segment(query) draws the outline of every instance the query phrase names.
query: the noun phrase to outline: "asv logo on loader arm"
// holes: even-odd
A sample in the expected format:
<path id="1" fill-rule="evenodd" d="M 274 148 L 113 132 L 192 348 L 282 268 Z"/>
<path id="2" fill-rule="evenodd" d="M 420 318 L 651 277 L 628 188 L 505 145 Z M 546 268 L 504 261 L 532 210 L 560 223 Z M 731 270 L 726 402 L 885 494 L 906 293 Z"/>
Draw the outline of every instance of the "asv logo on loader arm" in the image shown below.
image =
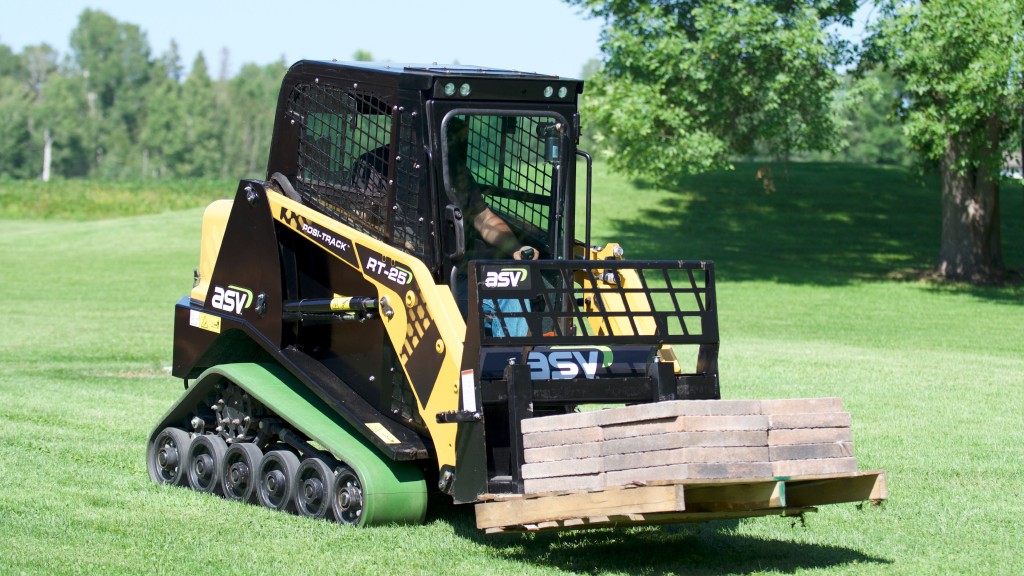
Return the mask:
<path id="1" fill-rule="evenodd" d="M 248 289 L 232 285 L 225 289 L 215 285 L 211 304 L 214 308 L 228 312 L 240 315 L 244 309 L 248 309 L 252 302 L 252 292 Z"/>
<path id="2" fill-rule="evenodd" d="M 531 369 L 531 379 L 537 380 L 572 379 L 582 377 L 589 379 L 595 378 L 599 366 L 608 367 L 611 363 L 611 350 L 606 347 L 559 349 L 554 347 L 548 351 L 531 351 L 527 361 Z"/>

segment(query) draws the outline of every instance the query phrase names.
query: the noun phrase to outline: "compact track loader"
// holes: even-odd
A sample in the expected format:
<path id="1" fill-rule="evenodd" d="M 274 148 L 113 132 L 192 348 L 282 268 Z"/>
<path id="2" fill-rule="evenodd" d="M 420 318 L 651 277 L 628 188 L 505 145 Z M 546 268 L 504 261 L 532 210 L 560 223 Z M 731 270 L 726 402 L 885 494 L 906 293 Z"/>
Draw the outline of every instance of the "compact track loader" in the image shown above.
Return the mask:
<path id="1" fill-rule="evenodd" d="M 288 70 L 280 93 L 266 180 L 241 180 L 233 199 L 211 203 L 203 217 L 200 262 L 191 292 L 175 306 L 173 375 L 184 380 L 186 391 L 159 422 L 148 439 L 147 464 L 152 480 L 351 525 L 422 522 L 429 491 L 439 491 L 458 503 L 477 503 L 479 526 L 493 531 L 606 525 L 797 513 L 823 503 L 885 498 L 883 473 L 861 473 L 711 478 L 696 484 L 669 477 L 596 485 L 555 490 L 536 483 L 526 440 L 552 438 L 541 424 L 581 415 L 577 406 L 618 404 L 642 421 L 660 408 L 663 423 L 696 406 L 720 406 L 714 265 L 708 261 L 626 261 L 619 245 L 590 246 L 590 157 L 576 148 L 580 130 L 577 102 L 583 82 L 559 77 L 465 66 L 447 67 L 301 61 Z M 577 198 L 576 162 L 586 165 L 585 197 Z M 561 451 L 571 454 L 579 427 L 570 423 Z M 595 436 L 588 449 L 599 454 L 603 440 Z M 786 487 L 799 498 L 785 500 Z"/>

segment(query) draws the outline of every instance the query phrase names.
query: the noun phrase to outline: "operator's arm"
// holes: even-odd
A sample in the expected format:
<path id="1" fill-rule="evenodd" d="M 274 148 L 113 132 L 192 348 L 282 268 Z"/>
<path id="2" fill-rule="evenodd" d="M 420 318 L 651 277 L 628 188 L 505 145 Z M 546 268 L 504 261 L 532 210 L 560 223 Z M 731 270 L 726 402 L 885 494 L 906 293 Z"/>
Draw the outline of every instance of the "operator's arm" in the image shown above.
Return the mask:
<path id="1" fill-rule="evenodd" d="M 522 246 L 518 239 L 508 224 L 499 216 L 489 208 L 483 198 L 483 188 L 476 181 L 472 174 L 462 162 L 452 164 L 452 187 L 457 197 L 459 191 L 466 191 L 468 198 L 464 199 L 464 211 L 471 223 L 486 243 L 497 248 L 517 260 L 524 259 L 523 251 L 530 248 L 530 258 L 535 260 L 539 258 L 539 251 L 529 246 Z"/>
<path id="2" fill-rule="evenodd" d="M 532 259 L 537 259 L 539 255 L 538 251 L 529 246 L 522 246 L 509 226 L 505 221 L 488 207 L 484 206 L 473 219 L 472 223 L 486 243 L 496 247 L 506 253 L 511 254 L 514 259 L 519 260 L 523 259 L 522 251 L 526 248 L 532 249 Z"/>

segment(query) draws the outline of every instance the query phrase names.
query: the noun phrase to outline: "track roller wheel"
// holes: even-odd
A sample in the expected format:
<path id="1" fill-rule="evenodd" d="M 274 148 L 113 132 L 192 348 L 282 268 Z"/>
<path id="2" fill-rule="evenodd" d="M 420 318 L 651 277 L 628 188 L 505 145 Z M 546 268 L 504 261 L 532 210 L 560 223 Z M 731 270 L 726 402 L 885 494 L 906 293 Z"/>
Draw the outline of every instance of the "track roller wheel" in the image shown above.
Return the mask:
<path id="1" fill-rule="evenodd" d="M 299 459 L 294 453 L 286 450 L 273 450 L 264 455 L 259 468 L 257 493 L 259 503 L 265 507 L 277 510 L 290 510 L 294 509 L 295 478 L 300 464 Z"/>
<path id="2" fill-rule="evenodd" d="M 362 483 L 354 470 L 347 466 L 340 466 L 335 474 L 334 487 L 335 494 L 331 504 L 335 520 L 341 524 L 359 526 L 363 519 L 364 499 Z"/>
<path id="3" fill-rule="evenodd" d="M 224 440 L 218 435 L 205 434 L 195 437 L 188 449 L 187 464 L 188 483 L 194 489 L 201 492 L 210 493 L 218 492 L 220 488 L 224 458 L 226 452 L 228 448 Z"/>
<path id="4" fill-rule="evenodd" d="M 222 482 L 223 494 L 227 499 L 240 501 L 248 503 L 255 502 L 257 497 L 258 471 L 263 458 L 263 454 L 259 447 L 251 443 L 238 443 L 229 447 L 225 453 Z"/>
<path id="5" fill-rule="evenodd" d="M 187 480 L 185 461 L 191 441 L 189 434 L 179 428 L 167 427 L 160 431 L 150 443 L 147 448 L 147 467 L 151 480 L 159 484 L 182 485 L 186 484 Z"/>
<path id="6" fill-rule="evenodd" d="M 335 487 L 335 475 L 330 466 L 321 459 L 316 457 L 305 458 L 300 464 L 295 479 L 296 486 L 294 487 L 296 512 L 300 515 L 320 519 L 328 517 L 331 513 Z"/>

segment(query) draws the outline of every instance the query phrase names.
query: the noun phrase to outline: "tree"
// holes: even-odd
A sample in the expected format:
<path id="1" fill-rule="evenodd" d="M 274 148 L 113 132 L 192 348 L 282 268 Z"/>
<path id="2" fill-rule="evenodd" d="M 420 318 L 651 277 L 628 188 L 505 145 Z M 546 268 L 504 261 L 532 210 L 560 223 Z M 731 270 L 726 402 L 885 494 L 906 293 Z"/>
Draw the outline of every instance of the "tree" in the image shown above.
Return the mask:
<path id="1" fill-rule="evenodd" d="M 54 139 L 54 134 L 50 124 L 55 120 L 47 114 L 51 108 L 44 90 L 50 77 L 56 73 L 58 56 L 55 50 L 47 44 L 36 46 L 30 46 L 25 49 L 22 56 L 26 73 L 26 79 L 33 102 L 34 113 L 29 118 L 29 131 L 40 144 L 42 152 L 40 177 L 44 182 L 50 180 Z"/>
<path id="2" fill-rule="evenodd" d="M 23 73 L 23 64 L 20 57 L 15 53 L 6 45 L 0 43 L 0 77 L 16 77 Z"/>
<path id="3" fill-rule="evenodd" d="M 169 80 L 177 84 L 181 82 L 183 71 L 179 47 L 176 41 L 172 39 L 167 50 L 154 62 L 153 73 L 151 76 L 151 81 L 158 84 L 165 80 Z"/>
<path id="4" fill-rule="evenodd" d="M 28 125 L 31 112 L 31 95 L 26 82 L 27 75 L 21 57 L 5 45 L 0 44 L 0 178 L 20 178 L 31 177 L 30 169 L 25 165 L 29 162 L 30 150 L 30 136 Z"/>
<path id="5" fill-rule="evenodd" d="M 583 80 L 588 80 L 597 74 L 601 70 L 602 64 L 600 60 L 596 58 L 591 58 L 582 66 L 579 78 Z"/>
<path id="6" fill-rule="evenodd" d="M 95 143 L 94 174 L 107 177 L 121 177 L 139 173 L 143 160 L 143 150 L 138 145 L 138 138 L 144 122 L 146 89 L 152 70 L 149 45 L 145 34 L 135 25 L 120 22 L 102 11 L 86 9 L 81 14 L 76 28 L 71 32 L 70 43 L 74 61 L 86 82 L 90 112 L 88 119 L 93 132 L 90 136 Z"/>
<path id="7" fill-rule="evenodd" d="M 60 62 L 58 53 L 46 44 L 26 46 L 21 54 L 16 55 L 0 47 L 0 174 L 18 178 L 41 178 L 46 182 L 52 174 L 65 175 L 77 175 L 83 173 L 79 160 L 82 152 L 80 133 L 81 118 L 84 114 L 84 90 L 78 78 L 68 72 Z"/>
<path id="8" fill-rule="evenodd" d="M 217 105 L 215 87 L 210 77 L 204 56 L 200 51 L 193 62 L 191 71 L 184 83 L 181 90 L 184 113 L 184 136 L 187 152 L 176 167 L 176 175 L 190 177 L 219 176 L 222 163 L 222 153 L 221 140 L 223 121 L 221 111 Z"/>
<path id="9" fill-rule="evenodd" d="M 566 0 L 584 7 L 607 22 L 601 36 L 605 65 L 590 82 L 583 112 L 597 127 L 596 139 L 613 167 L 635 176 L 670 180 L 682 174 L 729 167 L 729 156 L 763 151 L 775 156 L 785 156 L 795 150 L 829 149 L 836 141 L 837 123 L 832 104 L 838 78 L 834 68 L 848 56 L 847 46 L 827 31 L 829 23 L 849 22 L 856 0 L 766 0 L 751 2 L 747 0 Z"/>
<path id="10" fill-rule="evenodd" d="M 140 134 L 140 142 L 143 152 L 143 163 L 141 173 L 143 178 L 161 178 L 170 176 L 188 152 L 188 144 L 185 140 L 183 121 L 185 114 L 182 102 L 181 86 L 182 66 L 177 43 L 172 41 L 167 51 L 163 53 L 154 65 L 154 71 L 147 89 L 145 123 Z"/>
<path id="11" fill-rule="evenodd" d="M 942 231 L 936 272 L 945 279 L 986 283 L 1000 279 L 1004 273 L 1001 245 L 998 173 L 1007 152 L 1019 148 L 1024 62 L 1024 8 L 1023 0 L 945 0 L 939 1 L 885 0 L 866 53 L 868 60 L 882 62 L 905 87 L 899 110 L 907 134 L 921 162 L 938 164 L 942 182 Z"/>
<path id="12" fill-rule="evenodd" d="M 50 46 L 29 46 L 20 55 L 0 43 L 0 178 L 28 179 L 50 174 L 67 177 L 136 178 L 263 176 L 274 120 L 279 86 L 287 68 L 283 60 L 264 66 L 246 64 L 235 78 L 226 78 L 230 55 L 226 48 L 221 55 L 220 78 L 212 80 L 204 57 L 200 53 L 186 76 L 177 44 L 172 40 L 166 52 L 152 60 L 145 33 L 136 26 L 119 22 L 103 12 L 85 9 L 71 35 L 71 54 L 62 58 Z"/>
<path id="13" fill-rule="evenodd" d="M 584 150 L 589 152 L 597 149 L 596 140 L 601 140 L 601 138 L 595 136 L 595 125 L 586 126 L 581 129 L 579 147 Z M 578 77 L 585 82 L 590 82 L 595 75 L 600 72 L 602 65 L 601 60 L 594 58 L 590 58 L 582 67 Z M 590 90 L 588 89 L 582 94 L 579 107 L 583 108 L 589 96 Z"/>
<path id="14" fill-rule="evenodd" d="M 27 126 L 31 111 L 31 96 L 24 82 L 13 76 L 0 76 L 0 178 L 33 178 L 31 163 L 31 136 Z"/>
<path id="15" fill-rule="evenodd" d="M 228 101 L 224 134 L 224 149 L 227 175 L 242 177 L 264 177 L 279 89 L 287 68 L 283 60 L 266 66 L 247 64 L 242 67 L 238 75 L 227 83 Z"/>
<path id="16" fill-rule="evenodd" d="M 843 131 L 843 141 L 840 146 L 840 151 L 847 161 L 864 163 L 887 164 L 907 164 L 911 152 L 900 125 L 892 120 L 901 101 L 902 84 L 883 70 L 871 69 L 862 76 L 847 75 L 845 79 L 851 95 L 851 104 L 847 110 L 848 125 Z"/>
<path id="17" fill-rule="evenodd" d="M 886 71 L 875 68 L 843 74 L 837 100 L 837 107 L 841 116 L 840 139 L 835 150 L 801 155 L 805 159 L 852 162 L 871 164 L 909 164 L 911 159 L 910 147 L 899 122 L 895 121 L 903 90 L 902 84 Z"/>
<path id="18" fill-rule="evenodd" d="M 90 170 L 89 160 L 91 145 L 88 131 L 81 120 L 88 115 L 88 106 L 84 78 L 80 75 L 65 72 L 62 65 L 55 74 L 51 75 L 42 89 L 40 104 L 36 109 L 35 123 L 44 130 L 44 141 L 48 130 L 51 147 L 50 160 L 52 175 L 64 177 L 86 177 Z"/>

